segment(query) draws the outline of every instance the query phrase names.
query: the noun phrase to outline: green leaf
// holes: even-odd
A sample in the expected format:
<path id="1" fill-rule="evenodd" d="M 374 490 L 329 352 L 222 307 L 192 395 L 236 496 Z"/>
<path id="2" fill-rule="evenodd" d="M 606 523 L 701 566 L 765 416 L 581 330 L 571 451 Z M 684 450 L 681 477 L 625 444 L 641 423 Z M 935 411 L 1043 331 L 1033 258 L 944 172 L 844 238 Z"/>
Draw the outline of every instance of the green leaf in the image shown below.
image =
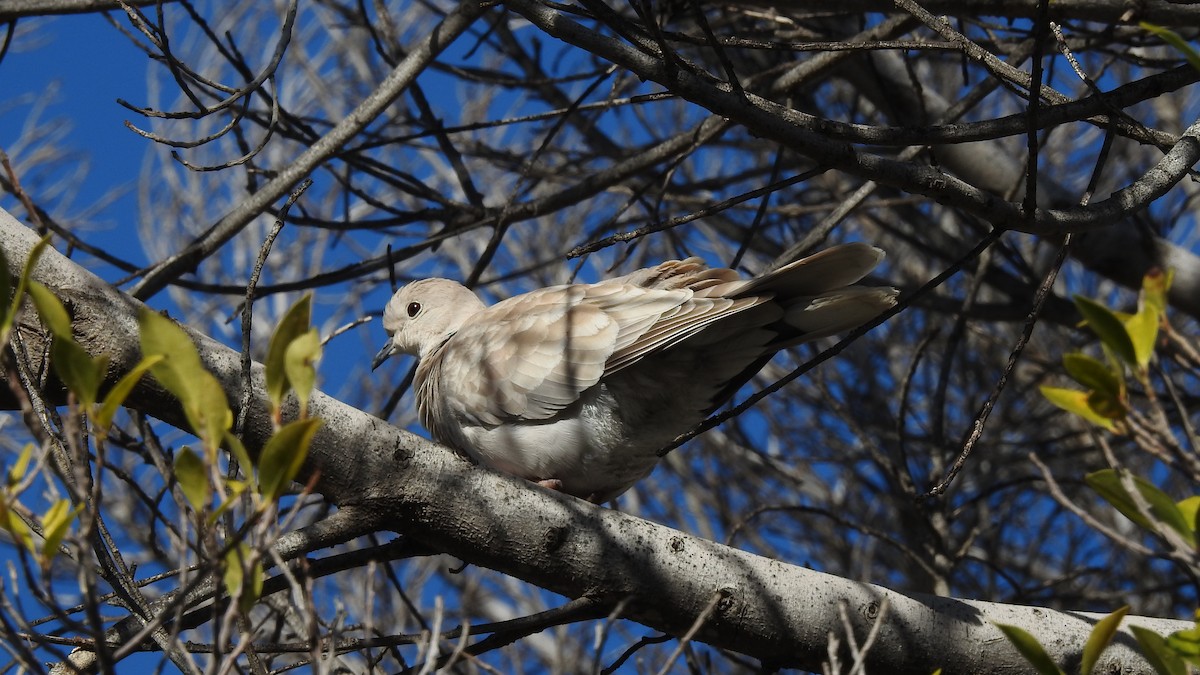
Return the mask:
<path id="1" fill-rule="evenodd" d="M 316 378 L 315 363 L 321 356 L 321 348 L 319 336 L 316 329 L 311 329 L 291 342 L 287 347 L 285 355 L 285 368 L 287 376 L 300 404 L 300 417 L 307 416 L 307 404 L 315 385 Z"/>
<path id="2" fill-rule="evenodd" d="M 1129 606 L 1123 606 L 1098 621 L 1090 633 L 1083 650 L 1080 671 L 1082 675 L 1091 675 L 1101 654 L 1111 642 L 1123 619 L 1128 614 Z"/>
<path id="3" fill-rule="evenodd" d="M 1139 367 L 1145 370 L 1153 354 L 1167 306 L 1167 292 L 1173 279 L 1173 271 L 1164 273 L 1156 268 L 1144 276 L 1140 295 L 1138 312 L 1124 321 L 1137 355 Z"/>
<path id="4" fill-rule="evenodd" d="M 209 505 L 211 485 L 209 479 L 207 468 L 203 459 L 188 447 L 184 446 L 175 456 L 175 476 L 187 500 L 195 511 L 202 512 Z"/>
<path id="5" fill-rule="evenodd" d="M 16 289 L 12 297 L 6 313 L 0 323 L 0 342 L 6 342 L 29 283 L 33 268 L 50 241 L 50 235 L 46 235 L 32 248 L 20 275 Z"/>
<path id="6" fill-rule="evenodd" d="M 264 572 L 262 563 L 260 559 L 256 559 L 250 571 L 251 573 L 247 584 L 243 585 L 243 593 L 239 600 L 239 606 L 243 613 L 249 612 L 261 596 L 264 580 Z"/>
<path id="7" fill-rule="evenodd" d="M 1198 70 L 1200 70 L 1200 54 L 1180 36 L 1171 30 L 1157 25 L 1145 22 L 1139 22 L 1140 27 L 1154 34 L 1171 46 L 1180 51 L 1191 65 Z"/>
<path id="8" fill-rule="evenodd" d="M 67 387 L 79 400 L 84 406 L 89 408 L 97 401 L 99 390 L 106 373 L 108 361 L 107 356 L 102 355 L 94 359 L 79 345 L 72 339 L 55 335 L 51 345 L 51 362 L 57 375 Z"/>
<path id="9" fill-rule="evenodd" d="M 1094 424 L 1102 427 L 1110 431 L 1115 431 L 1115 424 L 1111 419 L 1096 412 L 1089 401 L 1089 396 L 1088 392 L 1070 389 L 1045 386 L 1041 386 L 1040 390 L 1042 394 L 1049 402 L 1062 409 L 1077 415 Z"/>
<path id="10" fill-rule="evenodd" d="M 1193 496 L 1177 502 L 1177 506 L 1189 527 L 1194 531 L 1197 529 L 1197 517 L 1200 512 L 1200 496 Z"/>
<path id="11" fill-rule="evenodd" d="M 66 499 L 60 499 L 53 504 L 42 517 L 42 526 L 44 540 L 41 555 L 44 564 L 48 563 L 54 559 L 59 551 L 59 546 L 67 533 L 71 524 L 80 511 L 81 506 L 74 509 L 70 509 L 70 501 Z"/>
<path id="12" fill-rule="evenodd" d="M 0 527 L 7 531 L 14 540 L 25 546 L 25 548 L 36 555 L 37 549 L 30 529 L 5 500 L 0 499 Z"/>
<path id="13" fill-rule="evenodd" d="M 228 595 L 235 598 L 239 597 L 242 591 L 244 578 L 244 570 L 243 563 L 249 552 L 249 547 L 242 542 L 231 548 L 224 554 L 222 579 L 225 590 Z"/>
<path id="14" fill-rule="evenodd" d="M 1167 637 L 1166 642 L 1169 648 L 1182 659 L 1195 665 L 1200 665 L 1200 625 L 1195 628 L 1182 630 L 1171 634 Z"/>
<path id="15" fill-rule="evenodd" d="M 1123 388 L 1120 371 L 1115 373 L 1104 363 L 1094 358 L 1081 353 L 1070 353 L 1063 357 L 1064 366 L 1067 372 L 1074 380 L 1088 389 L 1102 392 L 1113 398 L 1120 399 L 1123 393 Z"/>
<path id="16" fill-rule="evenodd" d="M 1125 327 L 1133 347 L 1136 361 L 1135 362 L 1139 369 L 1144 370 L 1148 365 L 1154 352 L 1160 325 L 1160 315 L 1150 307 L 1143 307 L 1140 311 L 1128 319 L 1125 323 Z"/>
<path id="17" fill-rule="evenodd" d="M 228 430 L 233 426 L 233 416 L 223 389 L 215 377 L 206 371 L 201 371 L 197 378 L 196 387 L 196 397 L 191 407 L 186 410 L 190 421 L 197 434 L 204 440 L 206 450 L 215 454 Z"/>
<path id="18" fill-rule="evenodd" d="M 123 403 L 145 372 L 165 358 L 161 353 L 156 355 L 144 357 L 138 364 L 118 380 L 109 392 L 99 410 L 94 417 L 94 425 L 100 434 L 106 434 L 118 409 Z"/>
<path id="19" fill-rule="evenodd" d="M 1138 642 L 1144 655 L 1158 675 L 1187 675 L 1187 668 L 1185 662 L 1167 645 L 1167 640 L 1155 632 L 1140 626 L 1132 625 L 1128 627 Z"/>
<path id="20" fill-rule="evenodd" d="M 1037 640 L 1026 631 L 1016 626 L 1001 624 L 996 625 L 1029 663 L 1034 667 L 1035 671 L 1041 675 L 1063 675 L 1063 671 L 1058 667 Z"/>
<path id="21" fill-rule="evenodd" d="M 311 319 L 311 310 L 312 294 L 305 294 L 298 302 L 289 309 L 276 327 L 270 340 L 265 365 L 265 373 L 266 387 L 269 398 L 276 409 L 281 405 L 290 385 L 286 368 L 286 353 L 292 342 L 308 331 Z"/>
<path id="22" fill-rule="evenodd" d="M 305 419 L 291 422 L 280 429 L 269 439 L 263 448 L 259 458 L 258 472 L 261 494 L 268 500 L 273 501 L 278 499 L 288 487 L 299 471 L 307 455 L 312 438 L 322 423 L 321 419 Z"/>
<path id="23" fill-rule="evenodd" d="M 1100 338 L 1102 343 L 1110 348 L 1124 363 L 1132 365 L 1136 363 L 1136 355 L 1132 341 L 1121 320 L 1110 309 L 1095 301 L 1077 294 L 1074 299 L 1076 306 L 1085 319 L 1090 329 Z"/>
<path id="24" fill-rule="evenodd" d="M 1105 392 L 1093 391 L 1086 396 L 1086 403 L 1090 409 L 1092 411 L 1101 418 L 1113 420 L 1123 419 L 1127 413 L 1127 406 L 1120 400 L 1111 396 Z"/>
<path id="25" fill-rule="evenodd" d="M 223 582 L 227 593 L 232 597 L 237 598 L 239 607 L 244 612 L 249 611 L 261 595 L 263 580 L 263 571 L 261 560 L 254 558 L 251 563 L 251 548 L 242 542 L 232 548 L 225 554 L 224 565 Z M 248 578 L 246 572 L 247 564 L 250 568 Z"/>
<path id="26" fill-rule="evenodd" d="M 19 454 L 16 463 L 8 470 L 6 478 L 7 486 L 10 490 L 24 479 L 31 461 L 34 448 L 33 443 L 26 443 Z"/>
<path id="27" fill-rule="evenodd" d="M 141 347 L 144 357 L 159 355 L 164 357 L 151 368 L 154 377 L 170 392 L 186 405 L 194 398 L 194 380 L 203 370 L 198 354 L 188 334 L 173 321 L 148 309 L 143 309 L 139 314 L 139 330 Z"/>
<path id="28" fill-rule="evenodd" d="M 1150 307 L 1160 315 L 1165 314 L 1168 306 L 1168 292 L 1174 277 L 1174 269 L 1168 269 L 1165 273 L 1160 269 L 1154 268 L 1144 276 L 1140 300 L 1143 307 Z"/>
<path id="29" fill-rule="evenodd" d="M 71 329 L 71 320 L 62 303 L 49 288 L 31 279 L 28 283 L 28 292 L 41 318 L 53 335 L 51 350 L 51 361 L 56 373 L 70 391 L 76 395 L 85 406 L 95 403 L 107 364 L 107 357 L 92 358 L 74 339 Z"/>
<path id="30" fill-rule="evenodd" d="M 70 317 L 61 302 L 54 293 L 41 283 L 30 280 L 28 284 L 28 292 L 37 310 L 39 316 L 54 336 L 67 339 L 73 339 Z"/>
<path id="31" fill-rule="evenodd" d="M 1144 529 L 1152 532 L 1156 530 L 1149 520 L 1138 508 L 1135 502 L 1122 485 L 1121 474 L 1111 468 L 1085 475 L 1085 482 L 1104 499 L 1125 516 Z M 1134 484 L 1149 506 L 1151 514 L 1156 520 L 1179 533 L 1191 546 L 1195 547 L 1195 532 L 1182 512 L 1172 499 L 1151 483 L 1138 477 L 1132 477 Z"/>
<path id="32" fill-rule="evenodd" d="M 194 433 L 204 441 L 206 450 L 214 454 L 224 436 L 224 431 L 230 428 L 233 420 L 224 391 L 214 376 L 203 368 L 197 351 L 188 334 L 173 321 L 149 310 L 143 310 L 139 316 L 140 337 L 143 354 L 147 357 L 158 355 L 165 357 L 151 367 L 151 372 L 162 385 L 179 399 Z"/>

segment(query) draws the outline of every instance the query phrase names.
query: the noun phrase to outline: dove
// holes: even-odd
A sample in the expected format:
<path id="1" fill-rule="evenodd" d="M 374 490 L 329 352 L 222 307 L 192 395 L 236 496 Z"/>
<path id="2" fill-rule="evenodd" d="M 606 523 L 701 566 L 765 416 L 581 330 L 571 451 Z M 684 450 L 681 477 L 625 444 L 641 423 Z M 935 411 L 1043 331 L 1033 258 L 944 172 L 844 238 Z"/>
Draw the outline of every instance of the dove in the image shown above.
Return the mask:
<path id="1" fill-rule="evenodd" d="M 413 385 L 420 422 L 436 439 L 482 464 L 600 504 L 615 498 L 653 470 L 661 449 L 726 402 L 781 349 L 855 328 L 897 303 L 895 289 L 854 285 L 879 264 L 884 252 L 861 242 L 835 246 L 749 279 L 730 269 L 710 268 L 699 258 L 669 261 L 606 281 L 549 286 L 487 305 L 473 291 L 452 280 L 437 278 L 415 281 L 398 290 L 385 306 L 382 323 L 390 338 L 373 360 L 374 369 L 396 353 L 418 358 Z"/>

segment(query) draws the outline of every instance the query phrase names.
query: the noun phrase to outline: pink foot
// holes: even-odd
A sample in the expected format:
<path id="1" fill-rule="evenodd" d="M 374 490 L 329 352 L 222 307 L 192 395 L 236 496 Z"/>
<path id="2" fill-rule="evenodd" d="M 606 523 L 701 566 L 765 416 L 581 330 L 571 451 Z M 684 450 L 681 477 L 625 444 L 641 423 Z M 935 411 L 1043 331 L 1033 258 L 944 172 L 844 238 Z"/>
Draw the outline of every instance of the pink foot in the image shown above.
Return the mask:
<path id="1" fill-rule="evenodd" d="M 545 479 L 537 481 L 537 484 L 551 490 L 561 492 L 563 487 L 561 479 Z"/>

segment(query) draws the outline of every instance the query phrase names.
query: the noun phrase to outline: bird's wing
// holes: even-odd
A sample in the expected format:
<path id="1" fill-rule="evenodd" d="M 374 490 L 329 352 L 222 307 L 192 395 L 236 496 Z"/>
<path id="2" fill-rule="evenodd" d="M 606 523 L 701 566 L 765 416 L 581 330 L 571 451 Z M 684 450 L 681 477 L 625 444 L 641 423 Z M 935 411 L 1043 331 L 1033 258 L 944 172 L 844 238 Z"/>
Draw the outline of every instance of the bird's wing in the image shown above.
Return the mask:
<path id="1" fill-rule="evenodd" d="M 603 282 L 589 288 L 588 302 L 600 308 L 615 319 L 623 329 L 616 348 L 606 365 L 605 374 L 612 374 L 632 365 L 649 355 L 672 347 L 695 335 L 713 323 L 739 312 L 766 302 L 770 296 L 731 299 L 722 297 L 707 298 L 699 297 L 689 290 L 667 291 L 624 285 L 611 289 Z M 663 296 L 674 298 L 680 294 L 686 294 L 683 300 L 669 305 L 660 301 Z"/>
<path id="2" fill-rule="evenodd" d="M 548 419 L 578 401 L 580 395 L 604 376 L 631 365 L 647 355 L 678 343 L 719 319 L 764 301 L 760 298 L 697 298 L 686 288 L 666 289 L 640 287 L 620 279 L 596 284 L 582 284 L 545 288 L 505 300 L 478 313 L 469 324 L 462 327 L 437 353 L 438 385 L 447 399 L 458 402 L 459 413 L 484 425 L 495 425 L 512 421 Z"/>
<path id="3" fill-rule="evenodd" d="M 597 383 L 604 372 L 604 365 L 621 337 L 619 324 L 599 308 L 580 302 L 585 286 L 561 286 L 542 289 L 506 300 L 481 311 L 448 340 L 438 354 L 439 386 L 446 398 L 461 407 L 460 413 L 480 424 L 493 425 L 514 421 L 547 419 L 576 402 L 583 391 Z"/>
<path id="4" fill-rule="evenodd" d="M 636 326 L 639 330 L 622 330 L 622 339 L 606 366 L 606 374 L 614 373 L 635 363 L 648 355 L 674 346 L 695 335 L 715 322 L 752 307 L 758 307 L 772 299 L 769 293 L 753 297 L 725 297 L 723 291 L 735 291 L 746 283 L 735 271 L 723 268 L 708 268 L 700 258 L 690 258 L 683 260 L 673 260 L 589 287 L 587 301 L 597 305 L 616 318 L 623 327 Z M 640 313 L 638 303 L 629 300 L 644 294 L 642 302 L 655 303 L 661 292 L 668 289 L 675 292 L 687 291 L 687 297 L 673 306 L 666 307 L 643 326 L 650 313 Z M 756 319 L 760 325 L 778 317 L 761 314 Z M 632 310 L 638 323 L 622 319 Z M 773 309 L 768 313 L 775 315 L 779 310 Z"/>

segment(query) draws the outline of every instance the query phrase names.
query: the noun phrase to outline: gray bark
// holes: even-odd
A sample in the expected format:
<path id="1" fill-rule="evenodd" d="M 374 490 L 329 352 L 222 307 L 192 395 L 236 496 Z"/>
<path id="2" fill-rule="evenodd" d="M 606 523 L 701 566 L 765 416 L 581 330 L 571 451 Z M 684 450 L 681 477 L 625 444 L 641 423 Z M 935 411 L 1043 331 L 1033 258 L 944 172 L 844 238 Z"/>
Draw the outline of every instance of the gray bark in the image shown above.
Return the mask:
<path id="1" fill-rule="evenodd" d="M 626 600 L 621 616 L 678 636 L 700 622 L 697 639 L 764 660 L 764 664 L 818 669 L 827 655 L 828 635 L 843 636 L 842 607 L 860 644 L 887 603 L 876 643 L 867 656 L 868 669 L 897 673 L 927 673 L 939 667 L 946 673 L 1026 673 L 1029 667 L 995 628 L 996 622 L 1019 625 L 1038 637 L 1063 668 L 1074 667 L 1097 615 L 898 592 L 761 557 L 556 493 L 467 463 L 453 452 L 317 392 L 309 409 L 326 422 L 311 448 L 305 476 L 316 476 L 317 491 L 339 508 L 357 514 L 342 532 L 346 539 L 369 527 L 393 530 L 473 564 L 491 568 L 573 598 L 587 597 L 606 609 Z M 142 305 L 54 251 L 45 252 L 33 274 L 68 303 L 78 340 L 91 354 L 109 354 L 113 380 L 139 360 L 136 316 Z M 193 332 L 202 360 L 223 384 L 232 402 L 240 397 L 239 353 Z M 146 377 L 127 404 L 173 425 L 186 426 L 178 406 Z M 25 259 L 37 239 L 36 234 L 0 210 L 0 249 L 14 265 Z M 1152 669 L 1137 655 L 1131 635 L 1123 632 L 1098 666 L 1101 672 L 1150 673 Z M 255 367 L 254 397 L 243 439 L 252 452 L 264 444 L 270 429 L 262 392 L 261 367 Z M 324 532 L 306 542 L 292 537 L 280 545 L 287 558 L 339 541 L 338 532 Z M 1164 634 L 1192 626 L 1189 622 L 1141 617 L 1126 620 Z M 36 354 L 39 335 L 27 314 L 24 329 Z"/>

